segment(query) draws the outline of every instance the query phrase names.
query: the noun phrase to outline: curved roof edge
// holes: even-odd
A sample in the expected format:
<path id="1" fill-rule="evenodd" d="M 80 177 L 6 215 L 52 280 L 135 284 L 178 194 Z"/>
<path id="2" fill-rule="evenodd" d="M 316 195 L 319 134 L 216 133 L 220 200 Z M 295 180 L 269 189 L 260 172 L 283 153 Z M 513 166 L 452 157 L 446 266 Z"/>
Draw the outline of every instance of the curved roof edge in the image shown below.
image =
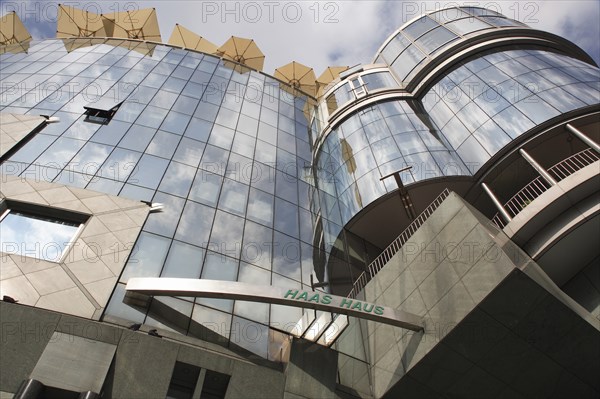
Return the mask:
<path id="1" fill-rule="evenodd" d="M 456 5 L 450 5 L 452 6 L 445 7 L 422 13 L 414 17 L 408 21 L 404 23 L 390 35 L 387 37 L 383 43 L 378 49 L 373 59 L 373 62 L 381 52 L 397 34 L 404 30 L 409 26 L 424 16 L 433 14 L 441 11 L 455 9 L 462 9 L 466 8 Z M 495 12 L 497 12 L 483 7 L 470 6 L 473 8 L 479 8 L 484 9 Z M 507 17 L 502 14 L 497 13 L 508 19 L 515 21 L 515 20 Z M 524 24 L 525 26 L 529 27 L 528 25 Z"/>
<path id="2" fill-rule="evenodd" d="M 310 94 L 303 91 L 278 78 L 263 71 L 252 68 L 245 64 L 219 56 L 215 54 L 205 52 L 191 48 L 188 48 L 168 43 L 137 39 L 114 37 L 94 37 L 92 38 L 76 37 L 63 38 L 49 37 L 48 38 L 34 39 L 35 42 L 41 42 L 47 40 L 54 40 L 67 41 L 72 40 L 83 41 L 96 40 L 132 42 L 143 43 L 154 45 L 158 45 L 180 50 L 183 50 L 199 54 L 207 55 L 217 59 L 224 60 L 228 63 L 233 64 L 245 69 L 256 72 L 275 80 L 282 85 L 286 86 L 291 91 L 297 92 L 301 95 L 316 101 L 316 98 Z M 0 48 L 5 47 L 10 45 L 0 45 Z M 94 45 L 99 44 L 105 44 L 103 43 L 94 43 Z"/>

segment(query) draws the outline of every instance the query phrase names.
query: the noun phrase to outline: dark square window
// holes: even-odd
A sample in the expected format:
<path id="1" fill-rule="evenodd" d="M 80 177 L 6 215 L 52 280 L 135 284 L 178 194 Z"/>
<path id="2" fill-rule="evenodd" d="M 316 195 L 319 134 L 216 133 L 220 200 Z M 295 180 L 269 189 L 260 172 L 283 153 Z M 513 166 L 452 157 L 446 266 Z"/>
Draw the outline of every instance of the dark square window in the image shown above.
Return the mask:
<path id="1" fill-rule="evenodd" d="M 192 399 L 200 373 L 201 369 L 196 366 L 181 362 L 176 362 L 175 365 L 167 393 L 166 399 Z"/>
<path id="2" fill-rule="evenodd" d="M 85 112 L 86 117 L 84 121 L 92 123 L 101 124 L 108 124 L 119 108 L 122 102 L 117 102 L 113 99 L 107 98 L 102 98 L 97 101 L 84 106 Z"/>

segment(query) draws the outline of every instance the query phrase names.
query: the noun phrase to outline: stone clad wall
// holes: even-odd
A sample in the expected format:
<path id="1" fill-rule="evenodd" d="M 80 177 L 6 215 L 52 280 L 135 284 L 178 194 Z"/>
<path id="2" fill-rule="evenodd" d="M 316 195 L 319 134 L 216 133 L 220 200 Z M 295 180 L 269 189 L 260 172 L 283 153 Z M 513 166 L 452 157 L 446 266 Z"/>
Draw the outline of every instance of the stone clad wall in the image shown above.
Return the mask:
<path id="1" fill-rule="evenodd" d="M 361 322 L 362 333 L 365 340 L 366 360 L 370 363 L 372 383 L 375 396 L 380 397 L 416 364 L 446 335 L 492 290 L 514 269 L 513 259 L 524 258 L 521 252 L 513 245 L 507 245 L 504 234 L 495 229 L 481 216 L 456 194 L 450 195 L 392 259 L 367 285 L 364 291 L 366 301 L 400 309 L 423 317 L 426 331 L 418 333 L 387 325 L 370 322 Z M 358 329 L 351 329 L 341 337 L 340 341 L 353 339 Z M 353 377 L 354 382 L 361 379 Z"/>
<path id="2" fill-rule="evenodd" d="M 283 397 L 284 375 L 275 363 L 268 367 L 253 363 L 226 349 L 215 344 L 201 343 L 204 347 L 192 346 L 186 343 L 172 340 L 167 337 L 160 338 L 149 336 L 143 331 L 134 332 L 123 328 L 50 311 L 17 304 L 11 304 L 0 301 L 0 322 L 2 326 L 2 341 L 0 347 L 0 389 L 6 397 L 12 397 L 23 380 L 29 378 L 50 340 L 57 334 L 67 334 L 78 337 L 90 342 L 102 342 L 117 346 L 114 360 L 105 380 L 103 398 L 165 398 L 176 360 L 231 376 L 225 398 L 279 398 Z"/>
<path id="3" fill-rule="evenodd" d="M 28 256 L 0 252 L 0 294 L 11 296 L 22 304 L 49 309 L 82 317 L 98 319 L 106 306 L 119 276 L 147 217 L 150 209 L 145 203 L 90 190 L 86 190 L 31 178 L 2 175 L 2 186 L 0 190 L 0 198 L 19 203 L 41 205 L 49 208 L 86 214 L 88 218 L 79 234 L 60 262 L 52 262 Z M 33 247 L 34 243 L 10 243 L 19 246 Z"/>
<path id="4" fill-rule="evenodd" d="M 481 398 L 500 393 L 500 397 L 528 397 L 532 395 L 549 396 L 555 392 L 578 392 L 579 397 L 595 397 L 600 391 L 600 385 L 593 376 L 600 367 L 595 359 L 600 355 L 598 346 L 585 344 L 600 340 L 600 325 L 597 319 L 563 292 L 529 257 L 500 230 L 453 192 L 403 247 L 367 285 L 363 293 L 365 300 L 416 314 L 423 318 L 424 331 L 418 333 L 382 324 L 354 320 L 338 341 L 336 348 L 340 351 L 340 382 L 365 394 L 365 379 L 370 380 L 372 395 L 376 397 L 431 397 L 452 392 L 458 398 L 476 392 Z"/>

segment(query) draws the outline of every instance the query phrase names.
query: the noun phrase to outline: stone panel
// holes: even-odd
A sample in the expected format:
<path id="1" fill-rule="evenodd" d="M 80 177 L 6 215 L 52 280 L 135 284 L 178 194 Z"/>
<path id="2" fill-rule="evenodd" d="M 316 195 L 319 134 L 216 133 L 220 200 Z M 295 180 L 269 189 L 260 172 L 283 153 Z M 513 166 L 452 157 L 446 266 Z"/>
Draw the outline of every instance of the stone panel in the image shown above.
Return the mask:
<path id="1" fill-rule="evenodd" d="M 90 318 L 98 318 L 106 304 L 127 259 L 149 211 L 149 207 L 145 204 L 137 201 L 114 197 L 104 194 L 31 179 L 2 175 L 3 183 L 0 194 L 8 200 L 32 202 L 67 211 L 89 214 L 88 218 L 75 241 L 63 256 L 61 262 L 51 262 L 27 256 L 2 253 L 2 278 L 0 284 L 0 295 L 8 295 L 16 299 L 21 303 Z"/>
<path id="2" fill-rule="evenodd" d="M 10 150 L 20 141 L 45 122 L 47 119 L 41 116 L 15 114 L 4 112 L 0 112 L 0 156 L 2 156 Z"/>

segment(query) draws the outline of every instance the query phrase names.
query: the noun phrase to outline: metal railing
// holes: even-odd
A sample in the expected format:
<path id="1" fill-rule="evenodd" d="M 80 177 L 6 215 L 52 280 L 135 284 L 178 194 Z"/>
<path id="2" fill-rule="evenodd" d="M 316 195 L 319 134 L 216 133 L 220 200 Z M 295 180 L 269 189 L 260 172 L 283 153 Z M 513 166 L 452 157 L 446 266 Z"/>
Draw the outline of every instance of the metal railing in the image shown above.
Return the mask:
<path id="1" fill-rule="evenodd" d="M 559 162 L 548 169 L 548 173 L 558 182 L 589 165 L 599 160 L 600 158 L 596 152 L 589 147 Z M 512 218 L 520 213 L 530 203 L 551 187 L 550 183 L 538 176 L 519 191 L 504 204 L 504 208 Z M 501 229 L 505 227 L 507 223 L 498 212 L 491 220 Z"/>
<path id="2" fill-rule="evenodd" d="M 403 246 L 431 215 L 448 196 L 451 192 L 445 188 L 436 199 L 435 199 L 414 219 L 404 231 L 369 264 L 366 271 L 361 273 L 354 283 L 348 297 L 354 298 L 363 290 L 366 285 L 385 265 Z"/>
<path id="3" fill-rule="evenodd" d="M 588 148 L 569 157 L 549 168 L 548 172 L 558 181 L 563 179 L 581 169 L 599 160 L 600 160 L 600 156 L 592 148 Z"/>

